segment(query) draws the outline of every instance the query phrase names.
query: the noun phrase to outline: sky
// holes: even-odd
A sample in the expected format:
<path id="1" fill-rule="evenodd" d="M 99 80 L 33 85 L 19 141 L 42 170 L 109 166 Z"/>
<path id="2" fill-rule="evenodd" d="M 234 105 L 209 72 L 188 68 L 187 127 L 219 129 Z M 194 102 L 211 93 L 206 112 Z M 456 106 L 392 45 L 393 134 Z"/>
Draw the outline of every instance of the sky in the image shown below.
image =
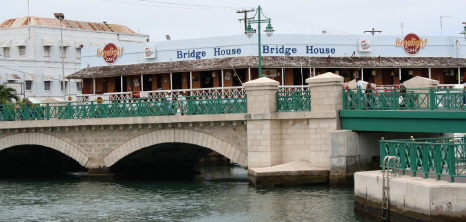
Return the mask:
<path id="1" fill-rule="evenodd" d="M 414 0 L 408 1 L 402 0 L 252 0 L 109 0 L 29 0 L 29 16 L 47 17 L 54 18 L 53 13 L 60 12 L 65 13 L 65 19 L 93 22 L 104 22 L 125 25 L 136 32 L 143 34 L 149 34 L 151 41 L 164 41 L 168 34 L 172 40 L 236 35 L 244 33 L 244 23 L 240 23 L 237 19 L 244 18 L 244 14 L 238 14 L 237 10 L 256 8 L 260 5 L 264 15 L 272 19 L 272 25 L 275 30 L 275 34 L 289 34 L 364 35 L 371 35 L 363 32 L 373 29 L 383 31 L 375 35 L 403 36 L 409 33 L 414 33 L 420 36 L 448 36 L 463 37 L 459 33 L 464 29 L 466 0 Z M 0 0 L 9 2 L 0 8 L 0 21 L 28 15 L 28 0 Z M 252 12 L 247 15 L 251 18 L 256 12 Z"/>

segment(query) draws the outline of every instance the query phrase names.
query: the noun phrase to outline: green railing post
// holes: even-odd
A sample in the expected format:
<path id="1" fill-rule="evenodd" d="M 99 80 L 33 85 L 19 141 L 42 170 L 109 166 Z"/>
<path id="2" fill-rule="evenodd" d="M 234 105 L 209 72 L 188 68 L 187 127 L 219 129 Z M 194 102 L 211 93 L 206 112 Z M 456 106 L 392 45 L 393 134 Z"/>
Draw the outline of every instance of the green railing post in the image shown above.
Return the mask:
<path id="1" fill-rule="evenodd" d="M 193 114 L 193 104 L 192 106 L 193 101 L 192 103 L 193 97 L 191 96 L 187 99 L 189 99 L 188 102 L 188 113 L 185 115 L 189 115 Z"/>
<path id="2" fill-rule="evenodd" d="M 399 146 L 400 158 L 400 166 L 402 171 L 402 175 L 405 175 L 405 171 L 406 167 L 407 158 L 410 158 L 406 156 L 406 146 L 401 145 L 401 142 Z"/>
<path id="3" fill-rule="evenodd" d="M 139 116 L 144 116 L 142 106 L 142 102 L 140 98 L 138 100 L 138 105 L 135 107 L 137 108 L 136 115 Z"/>
<path id="4" fill-rule="evenodd" d="M 118 117 L 119 116 L 118 113 L 118 105 L 117 100 L 114 100 L 113 103 L 113 107 L 114 105 L 113 110 L 114 110 L 113 113 L 114 111 L 113 117 Z"/>
<path id="5" fill-rule="evenodd" d="M 385 147 L 384 149 L 386 142 L 384 140 L 383 136 L 379 142 L 380 159 L 380 167 L 384 167 L 381 165 L 383 165 L 383 161 L 386 155 L 387 155 L 385 151 Z"/>
<path id="6" fill-rule="evenodd" d="M 422 169 L 424 172 L 424 178 L 428 178 L 429 166 L 429 159 L 428 146 L 425 144 L 421 144 L 422 160 Z"/>
<path id="7" fill-rule="evenodd" d="M 222 113 L 222 109 L 223 111 L 222 106 L 221 99 L 220 95 L 217 95 L 217 104 L 218 102 L 217 112 L 215 113 Z M 211 114 L 213 113 L 208 113 Z"/>
<path id="8" fill-rule="evenodd" d="M 410 142 L 409 143 L 409 149 L 411 150 L 410 155 L 411 153 L 411 169 L 413 172 L 413 177 L 415 177 L 417 172 L 418 165 L 417 164 L 417 149 L 415 149 L 413 140 Z"/>
<path id="9" fill-rule="evenodd" d="M 90 112 L 90 118 L 94 118 L 95 112 L 95 108 L 94 103 L 95 102 L 91 101 L 90 110 L 91 114 Z"/>
<path id="10" fill-rule="evenodd" d="M 450 140 L 448 146 L 448 156 L 449 168 L 450 182 L 454 182 L 456 174 L 456 169 L 455 152 L 455 147 L 452 140 Z"/>
<path id="11" fill-rule="evenodd" d="M 392 99 L 390 100 L 392 100 L 390 104 L 390 109 L 396 110 L 398 105 L 398 99 L 396 97 L 396 90 L 394 89 L 392 89 L 391 96 Z"/>
<path id="12" fill-rule="evenodd" d="M 441 178 L 442 169 L 441 152 L 441 145 L 435 145 L 434 143 L 434 164 L 435 172 L 437 175 L 437 180 L 440 180 Z"/>
<path id="13" fill-rule="evenodd" d="M 293 97 L 292 95 L 293 102 L 293 104 L 294 108 L 293 106 L 294 111 L 298 111 L 298 97 L 297 92 L 293 92 Z"/>
<path id="14" fill-rule="evenodd" d="M 430 110 L 434 110 L 434 107 L 436 107 L 435 95 L 433 91 L 433 89 L 429 89 L 430 103 Z"/>
<path id="15" fill-rule="evenodd" d="M 46 113 L 45 113 L 47 121 L 48 119 L 49 121 L 51 117 L 50 114 L 50 107 L 48 102 L 46 105 Z"/>

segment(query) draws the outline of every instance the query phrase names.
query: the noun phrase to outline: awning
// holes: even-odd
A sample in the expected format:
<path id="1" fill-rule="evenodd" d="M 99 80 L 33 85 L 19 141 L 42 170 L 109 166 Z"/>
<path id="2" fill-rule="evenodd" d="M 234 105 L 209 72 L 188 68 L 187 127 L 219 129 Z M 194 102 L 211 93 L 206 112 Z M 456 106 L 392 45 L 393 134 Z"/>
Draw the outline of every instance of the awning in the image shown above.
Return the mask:
<path id="1" fill-rule="evenodd" d="M 14 73 L 7 73 L 7 80 L 21 80 L 21 79 L 19 75 Z"/>
<path id="2" fill-rule="evenodd" d="M 37 76 L 33 74 L 25 74 L 25 79 L 26 81 L 30 81 L 37 80 Z"/>
<path id="3" fill-rule="evenodd" d="M 9 47 L 10 47 L 10 40 L 2 40 L 4 41 L 0 41 L 0 48 Z"/>
<path id="4" fill-rule="evenodd" d="M 70 47 L 71 45 L 69 41 L 65 40 L 63 40 L 63 47 Z M 62 45 L 61 46 L 61 41 L 59 41 L 59 45 L 57 45 L 61 47 Z"/>
<path id="5" fill-rule="evenodd" d="M 52 76 L 54 75 L 44 74 L 44 81 L 52 81 L 57 80 Z"/>
<path id="6" fill-rule="evenodd" d="M 86 45 L 83 41 L 77 40 L 75 42 L 75 48 L 78 48 L 87 47 L 87 43 Z"/>
<path id="7" fill-rule="evenodd" d="M 43 46 L 52 46 L 56 45 L 54 41 L 51 39 L 47 38 L 43 38 L 42 40 L 43 44 Z"/>
<path id="8" fill-rule="evenodd" d="M 42 103 L 39 99 L 32 97 L 28 97 L 28 98 L 30 101 L 31 102 L 34 104 L 41 104 Z"/>
<path id="9" fill-rule="evenodd" d="M 18 39 L 20 40 L 16 40 L 13 44 L 12 46 L 26 46 L 27 40 L 28 39 Z"/>

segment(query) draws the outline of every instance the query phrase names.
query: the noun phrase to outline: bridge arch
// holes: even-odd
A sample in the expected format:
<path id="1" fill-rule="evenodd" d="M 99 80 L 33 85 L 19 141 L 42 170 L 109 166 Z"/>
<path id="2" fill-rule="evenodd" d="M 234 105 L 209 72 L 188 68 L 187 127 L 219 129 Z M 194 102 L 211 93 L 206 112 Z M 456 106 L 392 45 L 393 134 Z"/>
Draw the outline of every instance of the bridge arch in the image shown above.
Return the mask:
<path id="1" fill-rule="evenodd" d="M 206 133 L 192 130 L 174 129 L 169 129 L 165 130 L 157 130 L 140 135 L 130 139 L 114 149 L 104 157 L 105 166 L 110 167 L 123 158 L 132 153 L 141 149 L 154 145 L 165 143 L 184 143 L 196 145 L 208 148 L 219 153 L 245 168 L 247 168 L 248 164 L 247 152 L 242 150 L 237 146 L 220 138 Z"/>
<path id="2" fill-rule="evenodd" d="M 76 145 L 70 142 L 54 136 L 42 133 L 15 133 L 17 134 L 10 135 L 0 138 L 0 151 L 14 146 L 29 145 L 38 145 L 50 148 L 58 151 L 70 157 L 78 162 L 81 166 L 85 167 L 88 161 L 89 161 L 89 157 Z"/>

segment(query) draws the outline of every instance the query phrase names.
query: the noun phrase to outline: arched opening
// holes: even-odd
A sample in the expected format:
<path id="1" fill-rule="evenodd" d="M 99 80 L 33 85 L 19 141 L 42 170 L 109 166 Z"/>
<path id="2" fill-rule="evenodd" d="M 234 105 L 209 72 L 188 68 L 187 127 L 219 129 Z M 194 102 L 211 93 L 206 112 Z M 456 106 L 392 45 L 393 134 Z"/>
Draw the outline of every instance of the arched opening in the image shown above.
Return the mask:
<path id="1" fill-rule="evenodd" d="M 74 159 L 54 149 L 38 145 L 20 145 L 0 150 L 0 178 L 23 177 L 55 177 L 70 176 L 71 173 L 80 172 L 87 172 L 87 169 L 82 166 Z"/>
<path id="2" fill-rule="evenodd" d="M 110 172 L 116 175 L 116 177 L 135 178 L 188 178 L 199 174 L 196 168 L 200 165 L 200 160 L 212 152 L 212 150 L 198 145 L 183 143 L 162 143 L 140 149 L 122 158 L 110 167 Z"/>

